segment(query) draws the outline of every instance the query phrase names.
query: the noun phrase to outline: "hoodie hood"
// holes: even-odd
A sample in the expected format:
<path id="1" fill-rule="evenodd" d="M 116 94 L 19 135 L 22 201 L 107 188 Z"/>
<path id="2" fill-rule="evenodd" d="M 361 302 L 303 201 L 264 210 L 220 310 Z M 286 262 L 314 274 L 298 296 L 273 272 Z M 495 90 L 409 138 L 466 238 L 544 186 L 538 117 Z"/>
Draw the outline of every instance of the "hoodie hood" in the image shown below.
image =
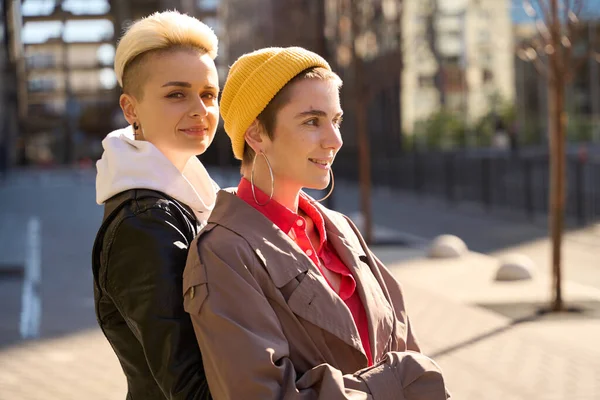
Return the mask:
<path id="1" fill-rule="evenodd" d="M 200 222 L 204 224 L 213 208 L 219 187 L 212 179 L 203 165 L 197 157 L 191 156 L 181 173 L 175 166 L 161 151 L 149 142 L 135 140 L 132 126 L 111 132 L 102 142 L 104 150 L 101 159 L 97 162 L 96 193 L 96 202 L 101 205 L 116 194 L 132 189 L 149 189 L 163 192 L 191 208 Z"/>

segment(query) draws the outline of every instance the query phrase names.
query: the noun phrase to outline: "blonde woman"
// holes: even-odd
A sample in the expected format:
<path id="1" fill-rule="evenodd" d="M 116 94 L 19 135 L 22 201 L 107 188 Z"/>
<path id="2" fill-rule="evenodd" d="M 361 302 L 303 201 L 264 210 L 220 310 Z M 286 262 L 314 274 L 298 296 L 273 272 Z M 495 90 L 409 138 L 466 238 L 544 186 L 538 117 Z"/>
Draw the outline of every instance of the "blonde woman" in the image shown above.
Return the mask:
<path id="1" fill-rule="evenodd" d="M 324 207 L 303 192 L 302 188 L 321 189 L 327 187 L 333 177 L 332 164 L 342 145 L 340 126 L 343 114 L 338 92 L 342 82 L 323 58 L 302 48 L 267 48 L 244 55 L 233 64 L 223 91 L 221 113 L 237 159 L 242 160 L 242 178 L 235 192 L 220 191 L 208 223 L 190 250 L 184 276 L 184 306 L 191 316 L 201 350 L 211 393 L 214 399 L 304 399 L 445 400 L 447 395 L 441 370 L 433 361 L 421 353 L 406 312 L 401 288 L 390 272 L 372 253 L 356 228 L 347 217 Z"/>
<path id="2" fill-rule="evenodd" d="M 155 13 L 133 24 L 119 41 L 115 58 L 115 73 L 123 91 L 119 102 L 130 127 L 110 133 L 103 141 L 104 152 L 97 164 L 97 202 L 104 205 L 104 219 L 95 241 L 93 255 L 96 313 L 99 324 L 121 363 L 128 385 L 127 399 L 141 400 L 209 398 L 201 357 L 189 316 L 185 313 L 181 296 L 182 276 L 189 245 L 212 210 L 218 188 L 196 156 L 203 153 L 212 142 L 218 123 L 218 79 L 214 59 L 217 53 L 217 38 L 210 28 L 195 18 L 174 12 Z"/>

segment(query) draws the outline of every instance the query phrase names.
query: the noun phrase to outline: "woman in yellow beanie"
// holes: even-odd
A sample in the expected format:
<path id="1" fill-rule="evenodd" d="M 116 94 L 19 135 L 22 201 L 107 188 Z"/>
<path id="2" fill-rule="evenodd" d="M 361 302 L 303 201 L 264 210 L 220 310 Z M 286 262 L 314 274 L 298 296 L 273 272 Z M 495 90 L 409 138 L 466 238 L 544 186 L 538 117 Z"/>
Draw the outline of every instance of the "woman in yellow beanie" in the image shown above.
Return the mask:
<path id="1" fill-rule="evenodd" d="M 242 56 L 231 67 L 221 100 L 221 113 L 237 159 L 242 159 L 242 180 L 234 192 L 220 191 L 208 224 L 190 250 L 184 275 L 184 307 L 191 317 L 201 350 L 211 393 L 214 399 L 378 399 L 439 400 L 447 398 L 443 377 L 437 365 L 420 352 L 405 310 L 401 288 L 391 274 L 369 249 L 357 229 L 347 217 L 324 207 L 303 192 L 302 188 L 321 189 L 327 187 L 332 177 L 331 165 L 342 144 L 340 129 L 342 114 L 339 97 L 340 79 L 320 56 L 298 47 L 262 49 Z"/>

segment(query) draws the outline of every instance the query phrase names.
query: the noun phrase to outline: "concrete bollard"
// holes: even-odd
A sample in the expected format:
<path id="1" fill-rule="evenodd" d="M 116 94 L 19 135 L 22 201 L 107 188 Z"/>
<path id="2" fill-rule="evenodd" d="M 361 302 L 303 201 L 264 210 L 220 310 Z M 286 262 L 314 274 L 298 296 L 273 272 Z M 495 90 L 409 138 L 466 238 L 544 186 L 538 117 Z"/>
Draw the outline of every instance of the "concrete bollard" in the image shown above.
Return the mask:
<path id="1" fill-rule="evenodd" d="M 533 278 L 535 270 L 535 263 L 528 257 L 521 254 L 511 254 L 501 258 L 499 267 L 496 274 L 495 281 L 510 281 L 529 280 Z"/>
<path id="2" fill-rule="evenodd" d="M 433 240 L 428 250 L 428 257 L 433 258 L 455 258 L 460 257 L 468 252 L 468 249 L 463 240 L 456 236 L 452 235 L 440 235 Z"/>

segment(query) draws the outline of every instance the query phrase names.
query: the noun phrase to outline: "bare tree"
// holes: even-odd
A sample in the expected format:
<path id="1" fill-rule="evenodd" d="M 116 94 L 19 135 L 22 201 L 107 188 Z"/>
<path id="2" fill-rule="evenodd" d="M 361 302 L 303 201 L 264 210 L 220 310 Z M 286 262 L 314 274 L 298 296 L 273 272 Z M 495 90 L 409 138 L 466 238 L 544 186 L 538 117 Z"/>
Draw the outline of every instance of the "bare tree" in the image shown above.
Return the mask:
<path id="1" fill-rule="evenodd" d="M 436 71 L 434 75 L 434 82 L 438 93 L 440 109 L 445 110 L 447 102 L 446 98 L 445 81 L 444 61 L 438 45 L 439 40 L 438 31 L 436 26 L 439 15 L 439 7 L 438 0 L 429 0 L 428 2 L 424 2 L 422 6 L 426 7 L 425 22 L 425 39 L 428 47 L 436 63 Z"/>
<path id="2" fill-rule="evenodd" d="M 371 197 L 372 193 L 371 170 L 371 144 L 369 136 L 368 115 L 368 106 L 376 94 L 388 87 L 395 77 L 399 77 L 402 69 L 401 33 L 400 26 L 403 0 L 386 1 L 376 0 L 361 2 L 353 0 L 338 0 L 337 5 L 341 16 L 338 25 L 339 42 L 338 55 L 347 54 L 345 66 L 350 73 L 349 85 L 352 89 L 352 111 L 355 122 L 358 156 L 359 181 L 363 234 L 368 243 L 374 243 L 372 206 Z M 389 19 L 384 17 L 386 7 L 390 7 L 394 10 L 387 9 Z M 395 43 L 394 38 L 398 41 L 395 48 L 389 43 Z"/>
<path id="3" fill-rule="evenodd" d="M 566 154 L 565 150 L 567 119 L 567 113 L 565 109 L 565 95 L 567 83 L 571 82 L 576 72 L 589 57 L 573 57 L 573 45 L 582 33 L 579 16 L 587 0 L 522 0 L 522 5 L 529 16 L 535 19 L 539 37 L 528 47 L 520 50 L 520 56 L 533 62 L 537 70 L 547 80 L 548 98 L 548 117 L 550 152 L 550 169 L 549 226 L 552 245 L 552 284 L 553 296 L 550 310 L 556 312 L 565 311 L 562 289 L 562 245 L 566 197 Z"/>

